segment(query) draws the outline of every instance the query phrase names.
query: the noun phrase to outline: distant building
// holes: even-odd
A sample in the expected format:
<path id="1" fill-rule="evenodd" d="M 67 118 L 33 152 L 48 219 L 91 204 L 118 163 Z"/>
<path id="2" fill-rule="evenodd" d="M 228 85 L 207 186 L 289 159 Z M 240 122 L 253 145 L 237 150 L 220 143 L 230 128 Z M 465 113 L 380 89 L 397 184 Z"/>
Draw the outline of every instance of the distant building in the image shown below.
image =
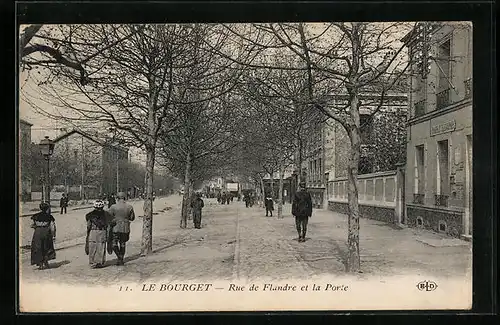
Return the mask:
<path id="1" fill-rule="evenodd" d="M 381 93 L 376 92 L 362 93 L 360 97 L 363 105 L 360 109 L 361 143 L 361 150 L 360 163 L 358 167 L 358 174 L 365 174 L 395 169 L 398 162 L 404 161 L 406 146 L 405 142 L 407 105 L 407 94 L 403 91 L 405 87 L 403 83 L 399 88 L 385 94 L 383 102 L 380 103 Z M 302 178 L 306 181 L 307 187 L 313 199 L 313 205 L 317 208 L 327 208 L 328 200 L 332 199 L 335 191 L 333 181 L 337 178 L 347 176 L 347 170 L 350 148 L 350 141 L 343 127 L 332 119 L 326 119 L 322 116 L 319 116 L 309 137 L 306 142 L 302 166 L 303 173 Z M 328 105 L 335 107 L 345 107 L 349 96 L 343 94 L 336 94 L 329 97 Z M 376 109 L 377 113 L 373 114 Z"/>
<path id="2" fill-rule="evenodd" d="M 458 237 L 470 238 L 472 230 L 472 27 L 469 23 L 456 23 L 440 24 L 418 24 L 416 28 L 403 39 L 409 50 L 411 58 L 429 54 L 429 61 L 415 63 L 412 68 L 415 73 L 411 81 L 410 100 L 410 112 L 408 124 L 408 138 L 405 193 L 407 222 L 409 226 L 426 228 Z M 428 41 L 424 44 L 422 39 L 425 31 Z M 426 43 L 430 52 L 422 53 Z"/>
<path id="3" fill-rule="evenodd" d="M 113 193 L 117 193 L 117 181 L 118 183 L 118 190 L 127 192 L 123 178 L 124 169 L 123 171 L 122 163 L 128 161 L 128 149 L 120 146 L 109 141 L 104 141 L 91 134 L 76 130 L 73 130 L 54 139 L 55 145 L 53 157 L 53 168 L 57 168 L 58 170 L 52 183 L 59 186 L 70 195 L 70 198 L 95 198 L 99 195 Z"/>

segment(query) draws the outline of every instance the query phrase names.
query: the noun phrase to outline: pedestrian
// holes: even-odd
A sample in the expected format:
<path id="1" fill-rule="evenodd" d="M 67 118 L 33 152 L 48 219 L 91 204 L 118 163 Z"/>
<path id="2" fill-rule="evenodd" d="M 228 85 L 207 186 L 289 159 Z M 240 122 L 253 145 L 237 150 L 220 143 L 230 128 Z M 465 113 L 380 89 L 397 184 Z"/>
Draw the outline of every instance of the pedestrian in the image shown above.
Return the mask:
<path id="1" fill-rule="evenodd" d="M 197 193 L 195 198 L 191 203 L 191 207 L 192 209 L 194 226 L 197 230 L 201 228 L 202 208 L 204 207 L 204 202 L 201 197 L 201 193 Z"/>
<path id="2" fill-rule="evenodd" d="M 116 204 L 116 201 L 114 193 L 111 193 L 107 199 L 108 203 L 108 210 L 112 205 Z"/>
<path id="3" fill-rule="evenodd" d="M 267 198 L 266 196 L 265 203 L 266 213 L 266 217 L 268 217 L 268 213 L 270 213 L 270 217 L 274 216 L 272 214 L 272 213 L 274 209 L 274 203 L 272 197 L 268 196 Z"/>
<path id="4" fill-rule="evenodd" d="M 246 208 L 248 208 L 250 203 L 250 196 L 251 195 L 247 194 L 244 196 L 244 200 Z"/>
<path id="5" fill-rule="evenodd" d="M 68 202 L 69 202 L 68 198 L 64 192 L 60 200 L 60 214 L 66 214 L 67 212 Z"/>
<path id="6" fill-rule="evenodd" d="M 217 194 L 217 201 L 220 205 L 221 201 L 221 194 L 219 191 Z"/>
<path id="7" fill-rule="evenodd" d="M 50 213 L 50 206 L 46 201 L 39 204 L 40 211 L 31 217 L 32 221 L 31 227 L 34 228 L 34 231 L 31 243 L 31 265 L 37 265 L 39 270 L 50 268 L 49 267 L 48 261 L 52 260 L 56 258 L 56 254 L 54 246 L 54 242 L 56 237 L 56 226 L 54 217 Z"/>
<path id="8" fill-rule="evenodd" d="M 117 202 L 109 208 L 109 212 L 114 221 L 114 225 L 112 228 L 112 234 L 111 238 L 113 250 L 118 258 L 117 265 L 123 265 L 126 248 L 126 243 L 129 239 L 130 231 L 130 222 L 135 220 L 135 216 L 134 209 L 130 204 L 126 203 L 126 196 L 124 192 L 119 192 L 116 197 L 117 198 Z"/>
<path id="9" fill-rule="evenodd" d="M 108 242 L 108 238 L 111 234 L 111 229 L 112 221 L 111 216 L 108 212 L 104 210 L 105 203 L 101 200 L 96 200 L 93 205 L 94 206 L 94 210 L 86 214 L 87 232 L 85 248 L 85 252 L 89 257 L 89 263 L 92 268 L 103 268 L 106 258 L 106 243 Z"/>
<path id="10" fill-rule="evenodd" d="M 306 182 L 300 182 L 299 186 L 299 190 L 295 193 L 292 205 L 292 214 L 295 218 L 296 226 L 299 237 L 298 240 L 300 242 L 305 242 L 305 238 L 307 230 L 308 221 L 312 214 L 312 201 L 310 193 L 306 189 Z"/>

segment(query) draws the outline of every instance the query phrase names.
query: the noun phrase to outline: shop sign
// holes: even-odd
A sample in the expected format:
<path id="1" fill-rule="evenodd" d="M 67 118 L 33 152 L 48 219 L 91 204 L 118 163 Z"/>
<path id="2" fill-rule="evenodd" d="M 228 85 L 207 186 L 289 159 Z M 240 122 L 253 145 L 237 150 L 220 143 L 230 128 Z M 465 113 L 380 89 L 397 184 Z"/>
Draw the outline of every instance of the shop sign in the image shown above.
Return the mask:
<path id="1" fill-rule="evenodd" d="M 454 131 L 456 127 L 456 121 L 454 120 L 450 120 L 452 121 L 447 121 L 447 122 L 431 126 L 430 135 L 432 136 L 440 134 Z"/>

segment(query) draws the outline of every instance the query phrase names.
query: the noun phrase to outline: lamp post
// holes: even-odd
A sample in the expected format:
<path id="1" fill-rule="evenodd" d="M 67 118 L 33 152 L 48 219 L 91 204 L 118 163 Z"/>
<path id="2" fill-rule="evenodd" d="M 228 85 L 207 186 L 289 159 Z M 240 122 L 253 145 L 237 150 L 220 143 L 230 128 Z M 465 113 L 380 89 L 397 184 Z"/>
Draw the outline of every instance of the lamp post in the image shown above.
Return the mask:
<path id="1" fill-rule="evenodd" d="M 46 165 L 46 176 L 45 180 L 46 180 L 44 188 L 45 188 L 44 192 L 45 194 L 43 199 L 50 205 L 50 157 L 52 156 L 55 145 L 55 143 L 51 140 L 46 135 L 44 139 L 40 141 L 39 145 L 41 153 L 44 157 L 47 162 Z"/>

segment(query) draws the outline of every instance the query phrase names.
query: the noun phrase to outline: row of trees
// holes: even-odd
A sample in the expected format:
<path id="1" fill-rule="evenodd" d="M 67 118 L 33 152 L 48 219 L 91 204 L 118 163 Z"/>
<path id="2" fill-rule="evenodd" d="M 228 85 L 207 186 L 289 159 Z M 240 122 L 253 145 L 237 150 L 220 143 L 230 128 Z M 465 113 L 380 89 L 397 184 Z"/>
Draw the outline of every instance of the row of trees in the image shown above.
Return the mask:
<path id="1" fill-rule="evenodd" d="M 282 24 L 186 25 L 77 25 L 41 28 L 31 36 L 32 45 L 22 36 L 22 63 L 27 67 L 43 67 L 38 91 L 64 114 L 38 107 L 46 115 L 84 126 L 117 128 L 117 136 L 124 143 L 142 148 L 146 153 L 146 199 L 144 207 L 142 254 L 152 252 L 152 182 L 156 162 L 166 166 L 175 176 L 184 179 L 185 189 L 194 189 L 195 183 L 219 173 L 225 167 L 241 171 L 261 182 L 264 174 L 278 172 L 281 184 L 285 168 L 294 162 L 300 171 L 308 140 L 315 131 L 314 125 L 331 118 L 347 132 L 350 144 L 348 169 L 349 191 L 348 271 L 358 271 L 360 267 L 359 252 L 359 215 L 357 179 L 361 145 L 360 112 L 364 105 L 360 94 L 373 90 L 372 85 L 377 82 L 380 108 L 384 103 L 386 94 L 405 74 L 410 61 L 402 54 L 403 46 L 393 35 L 403 35 L 414 26 L 409 23 L 332 23 L 326 24 Z M 332 105 L 330 99 L 334 93 L 348 94 L 345 105 Z M 190 190 L 185 190 L 181 226 L 185 228 L 187 207 Z M 39 52 L 25 49 L 35 45 L 49 46 L 57 52 L 39 46 Z M 380 113 L 376 107 L 371 114 Z"/>

